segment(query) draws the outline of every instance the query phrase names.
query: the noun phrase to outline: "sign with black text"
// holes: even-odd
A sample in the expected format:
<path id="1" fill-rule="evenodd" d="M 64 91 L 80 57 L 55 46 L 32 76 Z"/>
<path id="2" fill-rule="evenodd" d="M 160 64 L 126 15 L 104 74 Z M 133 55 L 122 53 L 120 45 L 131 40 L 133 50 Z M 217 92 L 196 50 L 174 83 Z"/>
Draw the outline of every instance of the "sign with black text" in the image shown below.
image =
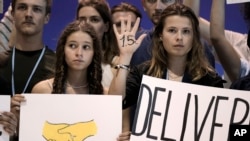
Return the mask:
<path id="1" fill-rule="evenodd" d="M 143 78 L 140 90 L 131 138 L 131 141 L 165 141 L 169 140 L 184 141 L 226 141 L 229 137 L 229 128 L 231 124 L 245 125 L 249 125 L 250 117 L 249 109 L 250 103 L 250 95 L 249 91 L 242 91 L 202 86 L 160 79 L 147 76 L 143 76 Z"/>

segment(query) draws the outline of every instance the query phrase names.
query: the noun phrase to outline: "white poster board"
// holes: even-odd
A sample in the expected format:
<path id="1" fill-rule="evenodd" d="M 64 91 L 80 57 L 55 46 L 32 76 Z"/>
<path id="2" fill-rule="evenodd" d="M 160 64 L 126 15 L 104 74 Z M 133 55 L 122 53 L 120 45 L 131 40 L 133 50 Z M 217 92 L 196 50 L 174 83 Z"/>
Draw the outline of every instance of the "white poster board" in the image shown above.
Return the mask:
<path id="1" fill-rule="evenodd" d="M 10 96 L 6 95 L 0 95 L 0 115 L 1 113 L 1 112 L 6 111 L 10 111 Z M 0 123 L 0 141 L 8 141 L 9 139 L 9 134 L 3 130 L 3 127 Z"/>
<path id="2" fill-rule="evenodd" d="M 159 141 L 165 140 L 188 141 L 193 141 L 197 140 L 204 141 L 226 141 L 228 137 L 229 127 L 230 123 L 244 124 L 249 125 L 250 117 L 249 109 L 250 103 L 250 91 L 241 91 L 195 85 L 154 78 L 147 76 L 143 76 L 143 78 L 139 97 L 132 132 L 131 141 L 152 141 L 150 140 Z"/>
<path id="3" fill-rule="evenodd" d="M 84 140 L 89 141 L 94 141 L 103 140 L 108 141 L 115 140 L 121 132 L 122 110 L 122 96 L 98 95 L 81 95 L 59 94 L 25 94 L 26 102 L 21 104 L 20 122 L 20 126 L 19 141 L 44 141 L 48 140 L 61 141 L 80 141 Z"/>
<path id="4" fill-rule="evenodd" d="M 227 0 L 227 4 L 234 4 L 239 3 L 250 2 L 250 0 Z"/>

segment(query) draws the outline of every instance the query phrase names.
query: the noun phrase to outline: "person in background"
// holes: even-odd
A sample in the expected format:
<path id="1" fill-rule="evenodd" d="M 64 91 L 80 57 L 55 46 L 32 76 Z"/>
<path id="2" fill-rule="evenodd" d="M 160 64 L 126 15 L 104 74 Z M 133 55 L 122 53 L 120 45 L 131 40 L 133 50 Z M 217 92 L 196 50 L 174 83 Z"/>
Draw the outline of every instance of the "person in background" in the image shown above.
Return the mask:
<path id="1" fill-rule="evenodd" d="M 109 94 L 120 94 L 124 96 L 123 103 L 123 133 L 119 136 L 117 140 L 128 139 L 130 134 L 130 107 L 136 104 L 143 75 L 148 75 L 154 77 L 180 82 L 193 84 L 207 86 L 223 88 L 223 80 L 216 72 L 204 56 L 204 52 L 200 38 L 199 25 L 198 19 L 192 10 L 188 7 L 180 3 L 176 3 L 169 6 L 162 12 L 154 31 L 152 41 L 153 41 L 152 56 L 151 60 L 135 67 L 130 72 L 129 64 L 134 51 L 138 48 L 140 41 L 134 40 L 133 44 L 129 42 L 124 43 L 119 40 L 119 46 L 121 55 L 119 61 L 118 70 L 113 80 L 109 90 Z M 135 34 L 134 29 L 131 30 L 130 23 L 129 21 L 120 34 L 115 30 L 116 35 L 118 40 L 123 36 L 131 36 Z"/>
<path id="2" fill-rule="evenodd" d="M 236 59 L 240 59 L 241 63 L 241 73 L 240 73 L 242 77 L 233 82 L 230 87 L 231 89 L 244 90 L 250 91 L 250 61 L 244 60 L 243 59 L 236 56 L 235 60 Z M 245 19 L 249 27 L 250 25 L 250 2 L 245 2 L 247 3 L 243 3 L 243 10 L 242 10 L 244 15 L 244 19 Z M 248 33 L 247 44 L 250 49 L 250 28 Z M 244 76 L 245 75 L 247 76 Z"/>
<path id="3" fill-rule="evenodd" d="M 107 4 L 106 0 L 78 0 L 78 3 L 81 4 L 82 4 L 90 2 L 106 2 Z"/>
<path id="4" fill-rule="evenodd" d="M 13 18 L 11 14 L 11 9 L 12 11 L 11 5 L 10 5 L 4 15 L 0 22 L 0 67 L 1 67 L 5 64 L 10 52 L 11 47 L 13 47 L 15 40 L 15 29 L 13 23 Z"/>
<path id="5" fill-rule="evenodd" d="M 0 22 L 0 38 L 1 36 L 0 45 L 0 52 L 2 52 L 10 50 L 10 47 L 13 47 L 13 43 L 15 42 L 14 40 L 15 38 L 12 33 L 14 32 L 15 35 L 15 28 L 13 26 L 13 18 L 11 14 L 12 9 L 11 5 L 10 5 L 4 15 Z"/>
<path id="6" fill-rule="evenodd" d="M 114 67 L 117 58 L 119 58 L 115 56 L 119 56 L 119 51 L 118 47 L 113 30 L 110 10 L 108 5 L 107 2 L 99 1 L 89 1 L 91 2 L 87 2 L 79 4 L 77 10 L 76 14 L 77 20 L 79 20 L 84 23 L 88 23 L 88 24 L 92 25 L 96 32 L 99 40 L 101 41 L 101 45 L 102 57 L 103 57 L 102 62 L 103 75 L 102 82 L 103 85 L 105 90 L 105 93 L 107 93 L 115 71 L 112 67 L 113 65 Z"/>
<path id="7" fill-rule="evenodd" d="M 200 17 L 200 25 L 201 33 L 202 37 L 209 41 L 211 40 L 210 44 L 212 45 L 215 51 L 216 58 L 223 67 L 224 71 L 224 79 L 228 82 L 225 84 L 225 88 L 229 88 L 231 82 L 236 80 L 243 76 L 247 75 L 250 67 L 246 67 L 250 59 L 250 49 L 247 45 L 247 38 L 248 38 L 247 34 L 244 34 L 232 31 L 226 30 L 224 26 L 225 20 L 225 1 L 224 0 L 220 1 L 213 1 L 212 6 L 211 13 L 210 22 Z M 187 0 L 187 6 L 190 6 L 195 12 L 198 15 L 200 7 L 200 0 Z M 245 6 L 244 10 L 249 9 L 249 1 L 243 5 Z M 249 16 L 244 18 L 249 26 Z"/>
<path id="8" fill-rule="evenodd" d="M 43 41 L 43 31 L 44 25 L 48 23 L 50 18 L 52 0 L 13 0 L 11 4 L 12 4 L 12 15 L 16 32 L 16 36 L 14 45 L 8 58 L 6 64 L 0 70 L 0 95 L 12 95 L 11 104 L 11 112 L 15 114 L 18 120 L 19 118 L 20 102 L 23 101 L 22 95 L 20 94 L 26 93 L 30 93 L 34 85 L 38 82 L 52 76 L 54 73 L 55 57 L 55 53 L 46 46 Z M 17 129 L 17 135 L 18 133 L 18 127 Z"/>
<path id="9" fill-rule="evenodd" d="M 1 68 L 0 73 L 0 84 L 1 82 L 0 94 L 6 94 L 14 96 L 16 94 L 26 93 L 30 93 L 34 85 L 38 82 L 49 77 L 54 74 L 55 53 L 46 46 L 43 42 L 43 31 L 44 25 L 48 23 L 50 16 L 52 0 L 41 0 L 37 1 L 33 0 L 12 0 L 12 14 L 16 31 L 16 41 L 14 45 L 10 55 L 8 58 L 6 65 Z"/>
<path id="10" fill-rule="evenodd" d="M 138 8 L 135 6 L 131 4 L 123 2 L 119 3 L 121 4 L 116 5 L 111 8 L 111 12 L 113 24 L 116 24 L 117 29 L 120 34 L 121 30 L 121 19 L 128 19 L 128 15 L 132 16 L 131 17 L 131 23 L 132 28 L 138 16 L 141 20 L 142 16 Z M 137 29 L 140 30 L 140 27 Z"/>
<path id="11" fill-rule="evenodd" d="M 161 0 L 141 0 L 142 5 L 144 10 L 153 24 L 153 27 L 149 30 L 144 30 L 137 33 L 137 37 L 138 36 L 145 33 L 148 35 L 144 38 L 144 40 L 140 46 L 136 51 L 133 56 L 131 63 L 132 66 L 140 64 L 147 60 L 151 59 L 152 55 L 152 38 L 155 26 L 158 24 L 160 16 L 163 10 L 170 5 L 176 2 L 180 2 L 180 0 L 169 0 L 165 1 Z M 210 63 L 214 68 L 215 66 L 215 60 L 210 48 L 207 44 L 205 40 L 201 39 L 204 47 L 205 53 L 205 55 L 208 59 Z M 186 0 L 183 0 L 184 4 Z"/>
<path id="12" fill-rule="evenodd" d="M 58 41 L 56 50 L 57 58 L 55 74 L 54 78 L 42 81 L 35 85 L 32 90 L 32 93 L 41 93 L 70 94 L 103 94 L 103 87 L 101 83 L 102 76 L 101 61 L 101 49 L 99 41 L 97 35 L 92 26 L 87 24 L 83 24 L 79 21 L 74 21 L 67 26 L 62 33 Z"/>

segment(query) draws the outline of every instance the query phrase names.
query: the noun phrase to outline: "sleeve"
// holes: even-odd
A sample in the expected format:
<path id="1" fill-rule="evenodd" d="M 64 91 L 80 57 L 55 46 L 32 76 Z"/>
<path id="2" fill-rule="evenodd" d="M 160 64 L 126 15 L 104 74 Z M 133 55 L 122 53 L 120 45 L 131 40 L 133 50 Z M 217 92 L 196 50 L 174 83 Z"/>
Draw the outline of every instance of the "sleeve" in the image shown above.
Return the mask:
<path id="1" fill-rule="evenodd" d="M 2 52 L 8 50 L 9 50 L 9 44 L 11 31 L 12 31 L 13 24 L 12 20 L 13 21 L 11 14 L 11 8 L 12 10 L 11 6 L 9 6 L 8 11 L 6 11 L 3 18 L 1 19 L 0 24 L 0 52 Z"/>
<path id="2" fill-rule="evenodd" d="M 125 109 L 137 103 L 138 98 L 139 94 L 140 87 L 142 79 L 142 74 L 139 69 L 138 67 L 134 67 L 129 74 L 127 79 L 126 86 L 126 95 L 123 101 L 123 109 Z"/>

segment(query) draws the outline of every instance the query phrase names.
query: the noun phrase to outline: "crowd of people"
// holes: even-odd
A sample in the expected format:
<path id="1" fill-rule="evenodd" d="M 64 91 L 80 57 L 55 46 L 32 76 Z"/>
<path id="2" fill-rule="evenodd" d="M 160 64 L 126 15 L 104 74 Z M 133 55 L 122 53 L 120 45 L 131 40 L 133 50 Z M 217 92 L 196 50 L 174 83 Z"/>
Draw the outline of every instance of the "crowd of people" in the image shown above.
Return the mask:
<path id="1" fill-rule="evenodd" d="M 164 1 L 160 0 L 141 0 L 142 5 L 153 25 L 152 29 L 142 29 L 140 22 L 142 15 L 136 6 L 123 2 L 110 8 L 107 0 L 79 0 L 76 12 L 76 19 L 66 26 L 62 31 L 57 43 L 56 50 L 51 50 L 43 41 L 43 32 L 45 24 L 49 24 L 52 5 L 52 0 L 12 0 L 11 4 L 0 23 L 0 95 L 11 95 L 11 111 L 0 111 L 0 123 L 9 134 L 12 141 L 18 141 L 20 104 L 26 101 L 24 93 L 65 94 L 78 94 L 121 95 L 123 99 L 123 111 L 122 132 L 116 140 L 124 141 L 129 139 L 141 83 L 143 75 L 174 81 L 206 86 L 224 88 L 227 81 L 231 89 L 250 90 L 250 40 L 247 34 L 243 35 L 234 31 L 225 30 L 224 26 L 225 20 L 225 1 L 212 0 L 211 15 L 210 22 L 199 16 L 200 0 L 185 0 L 181 1 L 175 0 Z M 243 17 L 250 26 L 250 1 L 242 4 Z M 228 77 L 223 78 L 217 74 L 214 63 L 218 59 Z"/>

